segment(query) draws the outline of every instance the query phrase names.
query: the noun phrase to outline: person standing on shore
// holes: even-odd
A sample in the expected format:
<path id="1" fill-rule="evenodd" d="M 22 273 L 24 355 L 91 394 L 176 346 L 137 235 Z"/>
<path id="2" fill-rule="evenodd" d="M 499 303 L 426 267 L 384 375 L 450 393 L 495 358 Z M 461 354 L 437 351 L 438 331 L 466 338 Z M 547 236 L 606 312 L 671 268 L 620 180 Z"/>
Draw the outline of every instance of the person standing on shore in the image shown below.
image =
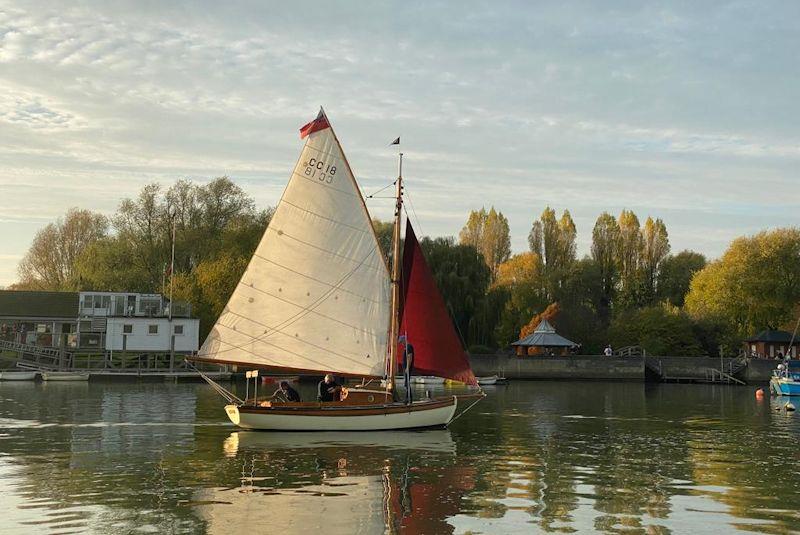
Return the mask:
<path id="1" fill-rule="evenodd" d="M 605 349 L 604 351 L 604 355 L 607 357 L 609 357 L 613 356 L 613 350 L 610 344 L 608 344 Z"/>

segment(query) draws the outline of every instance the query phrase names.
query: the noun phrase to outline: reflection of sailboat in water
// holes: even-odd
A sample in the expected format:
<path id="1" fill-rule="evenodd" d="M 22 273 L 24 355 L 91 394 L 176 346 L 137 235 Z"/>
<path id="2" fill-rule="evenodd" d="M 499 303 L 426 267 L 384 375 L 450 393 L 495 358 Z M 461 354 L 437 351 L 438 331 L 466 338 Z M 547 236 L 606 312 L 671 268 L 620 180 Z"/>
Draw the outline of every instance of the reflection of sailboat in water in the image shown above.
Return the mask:
<path id="1" fill-rule="evenodd" d="M 414 369 L 419 373 L 475 384 L 475 377 L 410 223 L 406 222 L 405 246 L 401 254 L 402 184 L 402 153 L 396 188 L 396 206 L 393 239 L 393 264 L 390 275 L 357 183 L 327 117 L 322 110 L 316 119 L 300 130 L 307 142 L 271 221 L 242 278 L 195 360 L 255 367 L 282 373 L 332 374 L 364 379 L 362 386 L 342 389 L 340 400 L 319 403 L 242 400 L 207 378 L 230 403 L 224 408 L 233 423 L 245 428 L 284 430 L 380 430 L 444 426 L 454 418 L 460 398 L 481 398 L 483 393 L 424 399 L 409 404 L 396 402 L 395 373 L 402 355 L 399 343 L 400 330 L 415 347 Z M 366 380 L 389 378 L 385 388 L 371 388 Z"/>
<path id="2" fill-rule="evenodd" d="M 231 433 L 223 445 L 225 455 L 241 461 L 243 469 L 240 486 L 232 488 L 204 489 L 194 496 L 197 511 L 207 524 L 209 533 L 227 533 L 247 519 L 247 526 L 258 526 L 262 532 L 320 531 L 328 534 L 351 533 L 446 533 L 452 531 L 446 520 L 458 513 L 463 494 L 474 487 L 475 467 L 456 466 L 456 447 L 448 429 L 423 432 L 325 433 L 292 433 L 270 434 L 245 431 Z M 297 483 L 290 481 L 296 473 Z"/>

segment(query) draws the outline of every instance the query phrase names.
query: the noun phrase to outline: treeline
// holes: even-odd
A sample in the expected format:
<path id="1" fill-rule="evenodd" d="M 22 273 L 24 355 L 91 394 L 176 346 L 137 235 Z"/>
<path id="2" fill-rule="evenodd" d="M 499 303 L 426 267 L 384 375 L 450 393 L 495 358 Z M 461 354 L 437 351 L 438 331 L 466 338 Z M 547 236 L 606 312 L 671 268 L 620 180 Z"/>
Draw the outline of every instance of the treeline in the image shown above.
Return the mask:
<path id="1" fill-rule="evenodd" d="M 624 210 L 617 216 L 602 212 L 592 230 L 591 253 L 579 259 L 576 249 L 577 229 L 567 209 L 559 215 L 548 206 L 532 223 L 528 237 L 529 251 L 511 255 L 509 223 L 502 213 L 492 207 L 471 212 L 458 238 L 424 238 L 421 243 L 460 334 L 472 352 L 499 350 L 532 330 L 542 317 L 547 317 L 564 336 L 582 344 L 584 353 L 599 353 L 608 342 L 617 347 L 639 344 L 652 354 L 699 355 L 737 354 L 743 338 L 765 328 L 793 328 L 800 299 L 800 232 L 797 228 L 779 229 L 735 240 L 722 258 L 708 264 L 704 255 L 687 250 L 673 254 L 664 221 L 647 217 L 642 225 L 636 213 Z M 111 218 L 76 208 L 38 233 L 19 267 L 19 289 L 167 292 L 172 225 L 176 228 L 175 299 L 190 301 L 201 322 L 202 337 L 210 329 L 242 274 L 271 217 L 272 209 L 257 211 L 253 200 L 225 176 L 202 186 L 181 180 L 168 188 L 148 184 L 135 199 L 125 199 Z M 384 251 L 390 251 L 392 224 L 375 220 L 375 228 Z"/>
<path id="2" fill-rule="evenodd" d="M 135 199 L 125 199 L 111 218 L 83 210 L 71 209 L 64 217 L 40 230 L 18 268 L 20 280 L 13 289 L 123 291 L 168 293 L 173 223 L 175 228 L 175 255 L 174 298 L 192 303 L 194 314 L 201 319 L 201 337 L 209 331 L 242 274 L 272 215 L 272 210 L 256 210 L 254 201 L 227 177 L 220 177 L 202 186 L 183 180 L 166 189 L 156 184 L 146 185 Z"/>

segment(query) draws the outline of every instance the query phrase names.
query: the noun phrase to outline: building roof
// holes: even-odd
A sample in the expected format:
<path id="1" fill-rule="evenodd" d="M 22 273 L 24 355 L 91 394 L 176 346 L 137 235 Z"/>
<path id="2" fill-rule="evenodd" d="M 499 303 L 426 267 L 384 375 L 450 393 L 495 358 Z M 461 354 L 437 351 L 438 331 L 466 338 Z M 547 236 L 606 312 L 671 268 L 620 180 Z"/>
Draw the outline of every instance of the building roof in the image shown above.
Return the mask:
<path id="1" fill-rule="evenodd" d="M 545 318 L 542 320 L 533 333 L 511 344 L 513 346 L 527 346 L 550 347 L 569 347 L 576 346 L 577 344 L 557 334 L 555 330 Z"/>
<path id="2" fill-rule="evenodd" d="M 744 341 L 749 342 L 760 342 L 783 343 L 789 343 L 792 339 L 792 334 L 786 331 L 780 330 L 765 330 L 760 332 L 754 336 Z M 795 343 L 799 343 L 800 339 L 795 338 Z"/>
<path id="3" fill-rule="evenodd" d="M 0 290 L 0 316 L 11 317 L 56 318 L 67 318 L 74 319 L 78 316 L 79 308 L 79 294 L 75 292 L 22 291 Z"/>

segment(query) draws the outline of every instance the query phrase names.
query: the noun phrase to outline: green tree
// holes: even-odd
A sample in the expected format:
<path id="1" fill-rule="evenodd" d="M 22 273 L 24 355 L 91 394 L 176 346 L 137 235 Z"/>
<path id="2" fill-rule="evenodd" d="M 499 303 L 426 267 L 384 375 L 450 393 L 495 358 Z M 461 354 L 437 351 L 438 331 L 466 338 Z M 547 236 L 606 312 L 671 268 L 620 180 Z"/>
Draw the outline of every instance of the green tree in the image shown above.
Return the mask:
<path id="1" fill-rule="evenodd" d="M 797 305 L 800 300 L 800 228 L 781 228 L 735 239 L 720 259 L 709 264 L 693 276 L 685 302 L 685 308 L 694 317 L 701 320 L 721 322 L 742 338 L 765 328 L 777 328 L 790 325 L 795 318 Z"/>
<path id="2" fill-rule="evenodd" d="M 629 309 L 615 316 L 609 329 L 610 343 L 616 347 L 635 345 L 641 346 L 651 355 L 690 356 L 701 356 L 705 354 L 700 342 L 696 337 L 694 323 L 689 316 L 676 307 L 664 306 L 653 306 L 639 309 Z"/>
<path id="3" fill-rule="evenodd" d="M 493 206 L 488 212 L 483 208 L 478 211 L 471 211 L 466 224 L 462 229 L 459 235 L 459 243 L 471 246 L 481 253 L 488 267 L 493 278 L 496 276 L 498 266 L 510 257 L 510 232 L 507 219 L 502 213 L 496 211 Z"/>
<path id="4" fill-rule="evenodd" d="M 657 295 L 659 300 L 665 301 L 674 306 L 682 307 L 692 279 L 695 273 L 703 269 L 707 262 L 704 255 L 689 250 L 685 250 L 675 255 L 669 255 L 663 261 L 658 272 Z"/>
<path id="5" fill-rule="evenodd" d="M 593 229 L 592 236 L 591 255 L 599 270 L 598 274 L 602 290 L 598 305 L 598 312 L 604 319 L 608 319 L 617 288 L 619 274 L 618 265 L 618 259 L 620 248 L 620 231 L 616 219 L 604 211 L 598 218 Z"/>
<path id="6" fill-rule="evenodd" d="M 641 230 L 642 238 L 642 249 L 641 266 L 644 283 L 644 301 L 651 304 L 656 300 L 658 278 L 661 267 L 670 250 L 670 246 L 666 227 L 661 219 L 654 220 L 649 216 Z"/>
<path id="7" fill-rule="evenodd" d="M 544 210 L 539 219 L 533 222 L 528 238 L 530 250 L 538 255 L 542 263 L 549 300 L 555 300 L 559 298 L 559 293 L 564 283 L 564 279 L 576 256 L 576 228 L 568 210 L 564 210 L 560 219 L 556 219 L 556 212 L 548 206 Z"/>
<path id="8" fill-rule="evenodd" d="M 643 240 L 638 217 L 631 211 L 623 210 L 618 218 L 619 234 L 619 246 L 617 258 L 617 269 L 619 273 L 619 304 L 625 308 L 637 306 L 641 301 L 643 281 L 641 275 L 641 271 L 643 252 Z"/>
<path id="9" fill-rule="evenodd" d="M 72 208 L 65 215 L 54 223 L 50 223 L 37 233 L 30 248 L 18 266 L 20 282 L 16 287 L 29 289 L 58 291 L 73 290 L 79 287 L 80 282 L 75 270 L 76 260 L 84 251 L 106 235 L 108 228 L 108 221 L 105 216 L 88 211 Z"/>

